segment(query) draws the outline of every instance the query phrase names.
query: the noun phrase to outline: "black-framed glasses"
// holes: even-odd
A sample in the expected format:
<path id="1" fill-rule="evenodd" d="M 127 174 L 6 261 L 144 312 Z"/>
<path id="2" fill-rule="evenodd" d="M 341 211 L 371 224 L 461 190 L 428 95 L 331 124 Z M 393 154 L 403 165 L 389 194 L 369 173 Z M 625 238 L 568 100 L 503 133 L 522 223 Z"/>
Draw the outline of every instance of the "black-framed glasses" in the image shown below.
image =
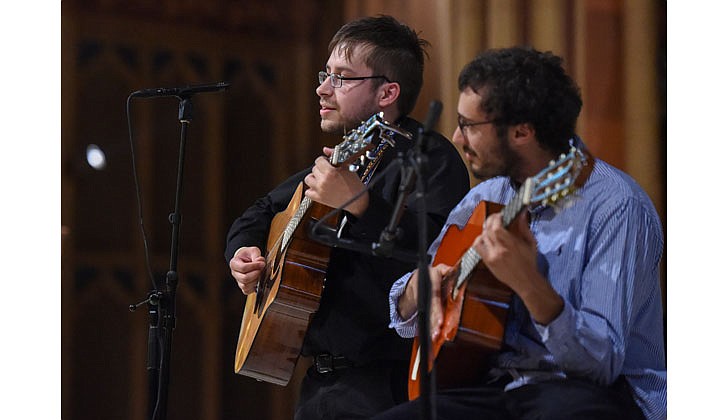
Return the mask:
<path id="1" fill-rule="evenodd" d="M 343 81 L 348 80 L 361 80 L 382 78 L 387 81 L 385 82 L 392 83 L 386 76 L 382 75 L 378 75 L 359 77 L 346 77 L 339 74 L 333 73 L 328 73 L 324 71 L 319 71 L 318 76 L 319 84 L 323 84 L 326 80 L 330 78 L 331 80 L 332 87 L 339 88 L 343 86 Z"/>
<path id="2" fill-rule="evenodd" d="M 457 123 L 460 130 L 463 135 L 467 137 L 466 128 L 474 126 L 487 124 L 496 123 L 498 122 L 498 119 L 493 119 L 484 121 L 474 122 L 466 122 L 462 117 L 458 117 Z"/>

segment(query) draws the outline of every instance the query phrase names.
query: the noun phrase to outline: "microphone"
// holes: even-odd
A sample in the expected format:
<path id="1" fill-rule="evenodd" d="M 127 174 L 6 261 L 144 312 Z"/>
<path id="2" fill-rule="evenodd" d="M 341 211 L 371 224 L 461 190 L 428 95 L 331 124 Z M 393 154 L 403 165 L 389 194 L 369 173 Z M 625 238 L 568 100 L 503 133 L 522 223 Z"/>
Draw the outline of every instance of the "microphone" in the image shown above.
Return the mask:
<path id="1" fill-rule="evenodd" d="M 397 237 L 397 227 L 404 211 L 407 197 L 411 194 L 416 184 L 416 172 L 412 166 L 405 164 L 409 161 L 404 161 L 397 200 L 394 205 L 394 209 L 389 223 L 381 233 L 378 243 L 373 244 L 374 255 L 383 256 L 390 256 L 394 248 L 394 242 Z M 442 109 L 442 103 L 437 100 L 433 100 L 430 104 L 429 110 L 425 121 L 418 134 L 417 142 L 414 148 L 408 151 L 408 155 L 412 157 L 411 153 L 414 153 L 414 162 L 411 162 L 420 166 L 421 172 L 425 172 L 427 163 L 427 158 L 424 154 L 426 148 L 425 143 L 434 126 L 439 119 Z"/>
<path id="2" fill-rule="evenodd" d="M 433 133 L 433 129 L 437 122 L 442 111 L 442 103 L 438 100 L 434 100 L 430 102 L 429 109 L 425 121 L 419 131 L 416 146 L 413 150 L 416 152 L 423 153 L 427 150 L 429 135 Z M 419 157 L 424 158 L 424 155 Z M 423 164 L 423 169 L 424 167 L 424 161 Z"/>
<path id="3" fill-rule="evenodd" d="M 215 92 L 225 90 L 230 86 L 230 82 L 218 82 L 216 83 L 208 84 L 190 85 L 181 87 L 161 88 L 154 88 L 138 90 L 131 94 L 132 97 L 161 97 L 166 96 L 187 97 L 196 93 Z"/>
<path id="4" fill-rule="evenodd" d="M 432 100 L 430 104 L 429 110 L 425 121 L 423 125 L 423 133 L 431 132 L 434 126 L 437 122 L 439 118 L 442 111 L 442 103 L 438 100 Z"/>

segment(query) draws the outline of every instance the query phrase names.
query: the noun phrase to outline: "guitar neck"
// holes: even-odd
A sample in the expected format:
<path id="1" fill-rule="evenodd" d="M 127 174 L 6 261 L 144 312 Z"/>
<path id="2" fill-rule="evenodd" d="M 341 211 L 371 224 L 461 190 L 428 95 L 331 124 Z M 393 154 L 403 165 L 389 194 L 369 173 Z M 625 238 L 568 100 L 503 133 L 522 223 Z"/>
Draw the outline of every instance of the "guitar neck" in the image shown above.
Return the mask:
<path id="1" fill-rule="evenodd" d="M 502 216 L 503 224 L 507 229 L 515 219 L 527 205 L 531 202 L 532 182 L 532 178 L 528 178 L 519 189 L 515 196 L 502 210 Z"/>
<path id="2" fill-rule="evenodd" d="M 518 215 L 527 205 L 530 201 L 531 185 L 532 181 L 530 177 L 521 187 L 516 194 L 502 210 L 501 213 L 503 220 L 503 225 L 508 228 Z M 481 260 L 480 254 L 475 249 L 472 245 L 463 255 L 459 261 L 459 274 L 455 286 L 455 291 L 464 283 Z"/>
<path id="3" fill-rule="evenodd" d="M 301 201 L 300 205 L 293 216 L 291 218 L 285 228 L 282 235 L 282 239 L 280 242 L 281 251 L 285 250 L 288 246 L 293 234 L 309 209 L 313 202 L 309 197 L 304 197 Z"/>

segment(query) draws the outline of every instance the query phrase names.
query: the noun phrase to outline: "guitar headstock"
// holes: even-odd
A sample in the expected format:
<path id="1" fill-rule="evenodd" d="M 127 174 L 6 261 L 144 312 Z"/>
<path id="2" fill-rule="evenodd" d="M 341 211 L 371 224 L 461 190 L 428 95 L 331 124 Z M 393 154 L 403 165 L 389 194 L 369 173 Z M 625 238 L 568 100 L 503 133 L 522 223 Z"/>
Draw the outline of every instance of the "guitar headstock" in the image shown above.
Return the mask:
<path id="1" fill-rule="evenodd" d="M 398 127 L 394 127 L 388 122 L 383 119 L 383 111 L 371 116 L 358 127 L 345 135 L 342 142 L 336 146 L 329 160 L 333 166 L 339 166 L 352 163 L 357 159 L 365 156 L 370 159 L 374 158 L 366 153 L 373 149 L 382 141 L 388 142 L 391 146 L 395 144 L 393 138 L 395 134 L 399 134 L 409 139 L 412 139 L 412 134 Z"/>
<path id="2" fill-rule="evenodd" d="M 531 191 L 529 197 L 529 203 L 534 204 L 551 205 L 555 205 L 568 196 L 576 190 L 576 179 L 584 166 L 586 161 L 586 157 L 579 149 L 572 147 L 567 154 L 563 154 L 555 161 L 550 162 L 549 166 L 545 168 L 537 174 L 531 178 Z"/>
<path id="3" fill-rule="evenodd" d="M 587 161 L 586 157 L 582 151 L 572 146 L 567 154 L 563 154 L 556 160 L 552 162 L 537 174 L 527 179 L 521 187 L 513 200 L 506 205 L 502 213 L 504 225 L 508 226 L 515 218 L 521 210 L 525 207 L 541 204 L 542 205 L 563 208 L 568 202 L 567 198 L 577 189 L 576 180 Z"/>

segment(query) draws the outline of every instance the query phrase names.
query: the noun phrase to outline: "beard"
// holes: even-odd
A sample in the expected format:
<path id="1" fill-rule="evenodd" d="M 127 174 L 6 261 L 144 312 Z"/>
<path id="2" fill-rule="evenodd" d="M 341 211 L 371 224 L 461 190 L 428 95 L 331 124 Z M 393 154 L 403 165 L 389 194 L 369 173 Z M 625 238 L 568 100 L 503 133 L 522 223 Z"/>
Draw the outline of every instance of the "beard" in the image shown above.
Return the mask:
<path id="1" fill-rule="evenodd" d="M 322 131 L 329 134 L 345 135 L 352 130 L 360 126 L 365 121 L 369 119 L 373 115 L 381 111 L 381 109 L 375 104 L 370 104 L 353 113 L 343 113 L 340 108 L 337 108 L 329 118 L 321 118 L 320 126 Z"/>
<path id="2" fill-rule="evenodd" d="M 498 130 L 497 135 L 498 142 L 495 146 L 486 152 L 476 153 L 475 150 L 465 147 L 464 151 L 468 152 L 480 158 L 481 166 L 476 167 L 471 163 L 469 166 L 474 177 L 481 181 L 500 176 L 507 176 L 512 177 L 516 175 L 514 172 L 519 165 L 520 158 L 514 150 L 509 145 L 506 131 Z"/>

